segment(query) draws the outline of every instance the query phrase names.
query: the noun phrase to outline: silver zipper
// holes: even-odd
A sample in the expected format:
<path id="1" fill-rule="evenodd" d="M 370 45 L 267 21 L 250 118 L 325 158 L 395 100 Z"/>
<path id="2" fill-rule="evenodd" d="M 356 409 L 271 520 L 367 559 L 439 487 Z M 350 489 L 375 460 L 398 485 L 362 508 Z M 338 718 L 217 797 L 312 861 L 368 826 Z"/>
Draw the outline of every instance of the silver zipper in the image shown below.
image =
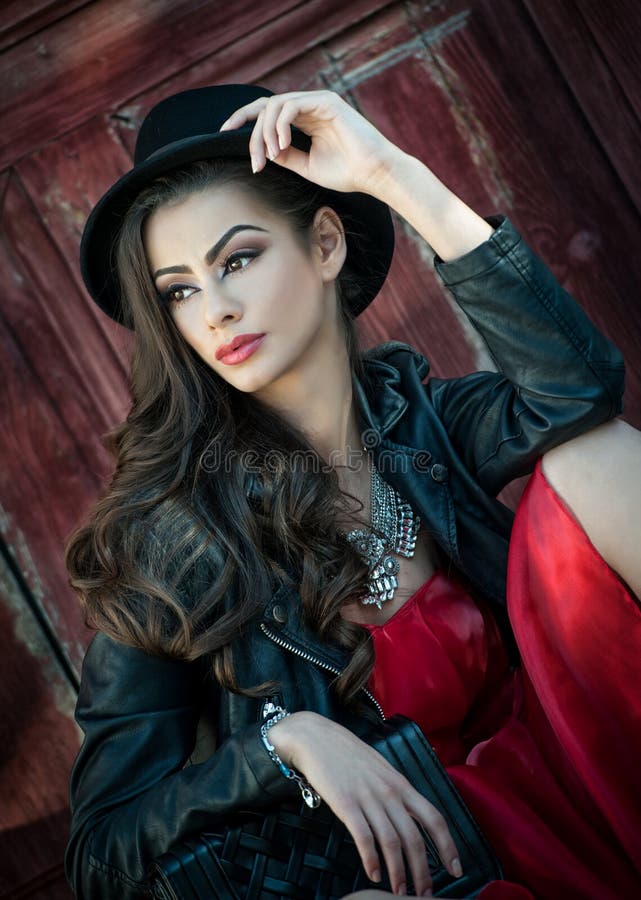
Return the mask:
<path id="1" fill-rule="evenodd" d="M 341 675 L 341 670 L 322 660 L 299 648 L 270 631 L 268 627 L 262 622 L 260 626 L 263 632 L 276 644 L 292 652 L 296 655 L 321 667 L 338 675 Z M 380 704 L 366 687 L 361 688 L 376 708 L 382 720 L 385 721 L 386 717 Z"/>

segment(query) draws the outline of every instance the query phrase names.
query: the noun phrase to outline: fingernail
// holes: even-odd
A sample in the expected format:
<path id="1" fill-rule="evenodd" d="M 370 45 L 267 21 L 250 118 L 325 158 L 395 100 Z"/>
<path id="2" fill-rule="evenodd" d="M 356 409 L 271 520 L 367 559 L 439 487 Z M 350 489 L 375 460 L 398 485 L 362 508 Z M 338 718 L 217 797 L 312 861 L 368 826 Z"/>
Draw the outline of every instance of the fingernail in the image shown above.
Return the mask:
<path id="1" fill-rule="evenodd" d="M 285 149 L 285 139 L 279 136 L 278 143 L 279 143 L 279 147 L 281 151 Z"/>
<path id="2" fill-rule="evenodd" d="M 379 869 L 375 869 L 372 873 L 370 881 L 371 880 L 375 882 L 380 882 L 381 880 L 381 873 Z"/>
<path id="3" fill-rule="evenodd" d="M 406 893 L 406 885 L 405 883 L 401 883 L 398 888 L 397 893 L 399 895 L 405 895 Z"/>
<path id="4" fill-rule="evenodd" d="M 455 877 L 460 878 L 463 873 L 462 869 L 461 864 L 458 858 L 454 858 L 451 863 L 451 868 L 453 873 Z"/>
<path id="5" fill-rule="evenodd" d="M 257 173 L 258 167 L 256 158 L 252 155 L 251 156 L 251 165 L 252 171 L 255 175 L 256 171 Z"/>

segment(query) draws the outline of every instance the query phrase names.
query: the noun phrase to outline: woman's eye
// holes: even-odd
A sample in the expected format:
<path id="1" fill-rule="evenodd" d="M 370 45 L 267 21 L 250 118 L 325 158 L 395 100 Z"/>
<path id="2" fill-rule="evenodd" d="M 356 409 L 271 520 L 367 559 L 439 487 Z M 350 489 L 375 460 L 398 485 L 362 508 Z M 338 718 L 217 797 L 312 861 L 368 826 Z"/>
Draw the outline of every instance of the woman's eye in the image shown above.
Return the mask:
<path id="1" fill-rule="evenodd" d="M 248 261 L 259 255 L 260 251 L 256 250 L 250 251 L 238 251 L 229 255 L 224 263 L 224 269 L 225 273 L 233 273 L 242 271 L 249 265 Z"/>
<path id="2" fill-rule="evenodd" d="M 179 304 L 189 298 L 197 289 L 191 286 L 182 284 L 172 284 L 160 294 L 161 298 L 164 303 L 174 303 Z"/>

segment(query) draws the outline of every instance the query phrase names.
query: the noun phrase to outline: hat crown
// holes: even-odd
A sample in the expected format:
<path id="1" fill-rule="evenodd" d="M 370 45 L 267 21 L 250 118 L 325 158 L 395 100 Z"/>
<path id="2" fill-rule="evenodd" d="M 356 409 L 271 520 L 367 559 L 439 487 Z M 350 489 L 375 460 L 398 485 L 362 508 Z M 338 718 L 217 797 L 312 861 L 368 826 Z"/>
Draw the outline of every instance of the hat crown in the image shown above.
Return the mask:
<path id="1" fill-rule="evenodd" d="M 273 91 L 257 85 L 235 84 L 223 84 L 191 89 L 165 98 L 152 108 L 142 122 L 136 142 L 134 156 L 134 164 L 138 165 L 170 145 L 192 138 L 217 133 L 225 120 L 237 109 L 260 97 L 273 95 Z M 255 123 L 251 122 L 245 128 L 250 131 Z"/>

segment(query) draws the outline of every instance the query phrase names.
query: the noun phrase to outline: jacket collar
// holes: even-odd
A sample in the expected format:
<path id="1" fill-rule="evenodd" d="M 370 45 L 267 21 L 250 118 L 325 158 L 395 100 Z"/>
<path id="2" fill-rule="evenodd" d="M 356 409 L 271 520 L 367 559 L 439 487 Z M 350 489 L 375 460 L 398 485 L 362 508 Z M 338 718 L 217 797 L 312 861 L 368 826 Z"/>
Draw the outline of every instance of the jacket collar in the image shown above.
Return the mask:
<path id="1" fill-rule="evenodd" d="M 408 406 L 408 401 L 403 392 L 401 387 L 404 374 L 409 367 L 414 366 L 422 380 L 429 372 L 429 364 L 425 356 L 407 344 L 399 341 L 388 341 L 364 351 L 363 358 L 366 374 L 364 382 L 354 377 L 354 392 L 364 426 L 375 430 L 381 439 L 392 429 L 404 414 Z"/>

